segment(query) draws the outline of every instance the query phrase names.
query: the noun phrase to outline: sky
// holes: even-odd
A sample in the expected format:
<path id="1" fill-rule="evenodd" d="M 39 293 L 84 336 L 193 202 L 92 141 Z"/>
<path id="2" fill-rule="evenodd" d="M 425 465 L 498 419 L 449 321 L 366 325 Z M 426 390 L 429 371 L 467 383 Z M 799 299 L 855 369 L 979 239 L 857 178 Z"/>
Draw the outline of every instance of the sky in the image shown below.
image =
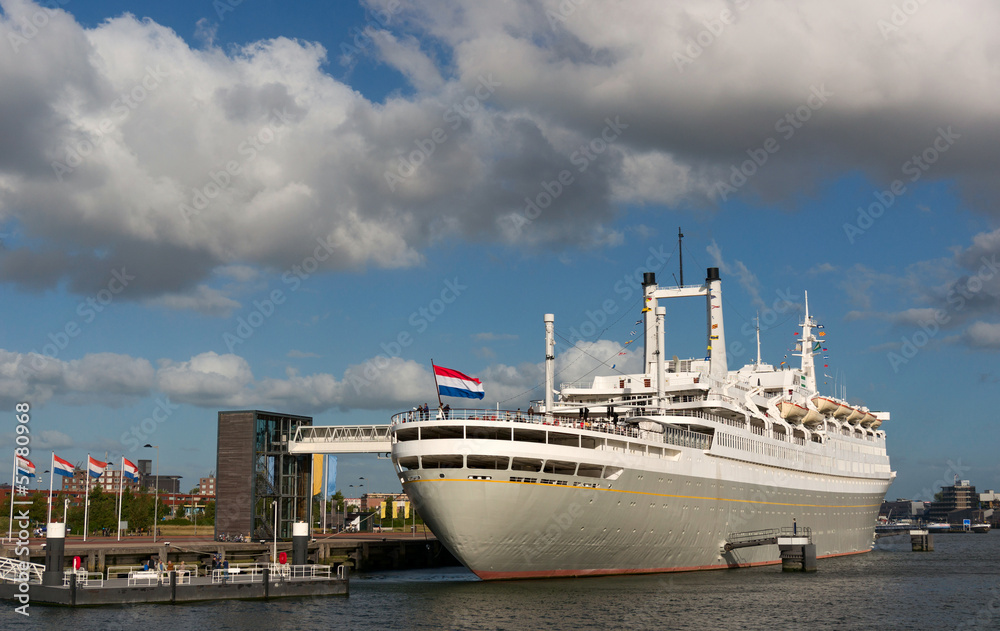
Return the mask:
<path id="1" fill-rule="evenodd" d="M 752 319 L 760 313 L 763 360 L 788 362 L 805 299 L 828 335 L 820 390 L 893 415 L 883 426 L 896 479 L 887 496 L 926 499 L 958 476 L 983 489 L 1000 488 L 996 402 L 1000 380 L 1000 230 L 996 205 L 1000 110 L 1000 6 L 992 2 L 807 1 L 601 2 L 586 0 L 278 2 L 225 0 L 153 3 L 0 0 L 0 437 L 14 446 L 17 403 L 28 402 L 31 458 L 42 472 L 52 450 L 69 461 L 159 458 L 163 475 L 181 475 L 185 490 L 215 469 L 216 421 L 219 410 L 262 409 L 312 416 L 317 424 L 384 424 L 395 413 L 435 399 L 431 361 L 481 378 L 488 406 L 515 409 L 542 397 L 544 313 L 555 313 L 558 382 L 640 368 L 641 339 L 633 346 L 641 273 L 653 271 L 663 286 L 679 280 L 677 231 L 683 229 L 684 283 L 700 283 L 708 267 L 720 267 L 731 369 L 756 356 Z M 346 495 L 400 490 L 388 460 L 341 455 L 336 479 Z M 703 354 L 704 306 L 667 304 L 667 354 L 693 358 Z M 0 467 L 13 466 L 9 448 Z"/>

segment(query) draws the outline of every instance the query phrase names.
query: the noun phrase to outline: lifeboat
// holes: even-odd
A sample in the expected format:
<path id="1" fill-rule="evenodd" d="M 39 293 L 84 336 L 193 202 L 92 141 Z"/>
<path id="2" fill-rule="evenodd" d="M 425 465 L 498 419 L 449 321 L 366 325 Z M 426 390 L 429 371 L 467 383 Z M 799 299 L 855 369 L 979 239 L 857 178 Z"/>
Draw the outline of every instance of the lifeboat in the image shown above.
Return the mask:
<path id="1" fill-rule="evenodd" d="M 865 413 L 858 409 L 850 408 L 851 413 L 847 416 L 846 421 L 851 424 L 857 425 L 863 417 L 864 417 Z"/>
<path id="2" fill-rule="evenodd" d="M 876 430 L 882 423 L 882 421 L 876 417 L 874 422 L 871 423 L 870 427 L 872 430 Z"/>
<path id="3" fill-rule="evenodd" d="M 818 410 L 809 408 L 802 419 L 802 423 L 808 426 L 812 426 L 822 424 L 824 417 Z"/>
<path id="4" fill-rule="evenodd" d="M 864 416 L 860 422 L 863 427 L 867 428 L 869 427 L 878 420 L 876 416 L 866 409 Z"/>
<path id="5" fill-rule="evenodd" d="M 778 407 L 781 417 L 785 420 L 791 423 L 800 423 L 806 415 L 808 411 L 805 407 L 789 401 L 782 401 L 778 403 Z"/>
<path id="6" fill-rule="evenodd" d="M 838 409 L 834 411 L 834 416 L 837 418 L 842 420 L 847 418 L 854 410 L 853 408 L 849 406 L 845 403 L 839 403 L 838 401 L 839 405 Z"/>
<path id="7" fill-rule="evenodd" d="M 841 403 L 825 397 L 818 397 L 812 398 L 812 402 L 821 413 L 828 415 L 832 415 L 841 407 Z"/>

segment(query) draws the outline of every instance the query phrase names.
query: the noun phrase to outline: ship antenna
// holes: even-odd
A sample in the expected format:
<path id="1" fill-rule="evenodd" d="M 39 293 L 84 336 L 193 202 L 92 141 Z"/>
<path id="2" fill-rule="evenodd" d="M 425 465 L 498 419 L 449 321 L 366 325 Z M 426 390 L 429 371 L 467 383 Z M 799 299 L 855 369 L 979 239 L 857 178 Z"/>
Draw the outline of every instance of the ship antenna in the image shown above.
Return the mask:
<path id="1" fill-rule="evenodd" d="M 683 257 L 682 240 L 684 235 L 682 233 L 680 226 L 678 229 L 678 243 L 679 265 L 679 286 L 683 288 Z"/>
<path id="2" fill-rule="evenodd" d="M 756 328 L 757 358 L 756 362 L 758 366 L 761 364 L 761 355 L 760 332 L 760 328 L 759 309 L 755 318 Z"/>

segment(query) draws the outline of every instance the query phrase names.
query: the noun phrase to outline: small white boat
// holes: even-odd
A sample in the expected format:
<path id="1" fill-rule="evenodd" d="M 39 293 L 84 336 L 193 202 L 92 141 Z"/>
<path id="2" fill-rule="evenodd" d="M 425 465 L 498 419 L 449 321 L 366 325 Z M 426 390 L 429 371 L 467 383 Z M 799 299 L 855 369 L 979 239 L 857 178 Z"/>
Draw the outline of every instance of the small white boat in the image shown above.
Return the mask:
<path id="1" fill-rule="evenodd" d="M 950 523 L 942 522 L 935 523 L 926 524 L 925 529 L 930 533 L 935 533 L 950 532 L 952 527 Z"/>
<path id="2" fill-rule="evenodd" d="M 779 411 L 782 418 L 783 419 L 791 423 L 800 423 L 806 415 L 808 411 L 805 407 L 789 401 L 780 401 L 778 404 Z"/>
<path id="3" fill-rule="evenodd" d="M 971 530 L 976 533 L 986 533 L 990 532 L 991 526 L 989 523 L 978 522 L 971 524 Z"/>
<path id="4" fill-rule="evenodd" d="M 828 415 L 832 415 L 839 410 L 842 405 L 838 402 L 827 397 L 813 397 L 812 402 L 816 407 L 819 412 Z"/>

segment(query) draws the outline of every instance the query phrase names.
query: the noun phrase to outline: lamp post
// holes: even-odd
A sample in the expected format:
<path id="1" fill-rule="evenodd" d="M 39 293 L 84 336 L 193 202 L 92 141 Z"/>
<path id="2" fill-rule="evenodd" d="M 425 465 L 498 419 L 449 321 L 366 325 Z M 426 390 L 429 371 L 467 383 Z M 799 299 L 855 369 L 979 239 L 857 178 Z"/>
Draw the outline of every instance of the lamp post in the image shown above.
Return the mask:
<path id="1" fill-rule="evenodd" d="M 152 448 L 156 449 L 156 480 L 154 488 L 154 513 L 153 536 L 153 543 L 156 543 L 157 537 L 158 513 L 158 497 L 159 475 L 158 465 L 159 457 L 159 447 L 147 443 L 143 448 Z"/>
<path id="2" fill-rule="evenodd" d="M 278 503 L 276 499 L 272 504 L 274 511 L 274 527 L 273 536 L 272 559 L 272 563 L 277 564 L 277 556 L 276 547 L 278 531 Z"/>

